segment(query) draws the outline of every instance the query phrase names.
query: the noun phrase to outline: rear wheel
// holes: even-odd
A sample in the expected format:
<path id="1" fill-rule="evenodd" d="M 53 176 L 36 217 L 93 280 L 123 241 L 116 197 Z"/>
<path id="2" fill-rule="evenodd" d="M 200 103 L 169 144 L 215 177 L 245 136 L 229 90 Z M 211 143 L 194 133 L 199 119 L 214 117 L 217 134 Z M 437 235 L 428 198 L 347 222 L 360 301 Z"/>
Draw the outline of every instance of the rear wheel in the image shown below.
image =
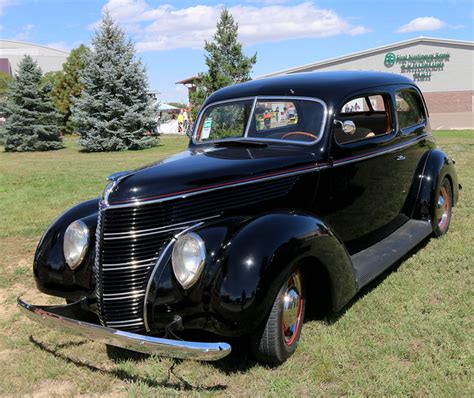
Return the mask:
<path id="1" fill-rule="evenodd" d="M 443 180 L 438 192 L 436 198 L 434 205 L 433 216 L 433 234 L 435 237 L 439 237 L 447 232 L 449 228 L 451 218 L 452 206 L 452 190 L 451 185 L 449 179 L 445 177 Z"/>
<path id="2" fill-rule="evenodd" d="M 302 273 L 297 269 L 282 286 L 276 298 L 264 328 L 253 338 L 252 349 L 254 355 L 259 362 L 272 365 L 277 365 L 282 363 L 294 353 L 297 347 L 301 332 L 305 309 L 305 299 L 303 289 Z"/>

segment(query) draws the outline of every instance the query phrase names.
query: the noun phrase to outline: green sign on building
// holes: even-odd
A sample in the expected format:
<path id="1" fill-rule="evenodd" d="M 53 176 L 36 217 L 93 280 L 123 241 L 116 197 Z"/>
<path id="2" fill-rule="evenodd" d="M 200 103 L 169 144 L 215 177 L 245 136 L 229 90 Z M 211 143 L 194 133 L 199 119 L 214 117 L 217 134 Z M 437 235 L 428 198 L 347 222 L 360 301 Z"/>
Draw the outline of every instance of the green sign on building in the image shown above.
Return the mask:
<path id="1" fill-rule="evenodd" d="M 450 53 L 413 54 L 407 55 L 396 55 L 390 51 L 384 58 L 384 64 L 388 69 L 396 65 L 400 65 L 400 73 L 407 73 L 412 74 L 414 81 L 430 81 L 431 79 L 432 72 L 444 71 L 445 63 L 450 61 Z"/>
<path id="2" fill-rule="evenodd" d="M 384 63 L 386 67 L 392 67 L 395 63 L 396 58 L 395 54 L 394 54 L 390 52 L 385 55 L 385 58 Z"/>

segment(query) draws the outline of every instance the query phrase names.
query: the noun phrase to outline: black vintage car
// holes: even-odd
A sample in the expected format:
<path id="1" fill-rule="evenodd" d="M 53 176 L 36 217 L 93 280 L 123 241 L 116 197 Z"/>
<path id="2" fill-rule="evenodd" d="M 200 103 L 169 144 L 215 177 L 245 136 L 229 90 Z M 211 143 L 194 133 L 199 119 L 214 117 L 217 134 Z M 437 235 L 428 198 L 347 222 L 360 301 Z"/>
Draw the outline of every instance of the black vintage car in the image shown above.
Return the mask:
<path id="1" fill-rule="evenodd" d="M 458 198 L 459 186 L 453 160 L 435 146 L 422 93 L 411 80 L 394 74 L 367 72 L 303 73 L 257 80 L 222 89 L 209 96 L 200 113 L 187 150 L 152 165 L 111 175 L 103 196 L 78 204 L 55 220 L 40 240 L 34 260 L 34 275 L 39 291 L 66 299 L 68 305 L 49 307 L 32 305 L 18 299 L 19 306 L 33 319 L 44 324 L 127 349 L 173 357 L 215 360 L 230 354 L 230 344 L 217 341 L 247 341 L 256 358 L 265 363 L 280 364 L 295 351 L 302 328 L 306 304 L 337 311 L 344 307 L 358 291 L 430 235 L 437 237 L 448 231 L 452 209 Z"/>

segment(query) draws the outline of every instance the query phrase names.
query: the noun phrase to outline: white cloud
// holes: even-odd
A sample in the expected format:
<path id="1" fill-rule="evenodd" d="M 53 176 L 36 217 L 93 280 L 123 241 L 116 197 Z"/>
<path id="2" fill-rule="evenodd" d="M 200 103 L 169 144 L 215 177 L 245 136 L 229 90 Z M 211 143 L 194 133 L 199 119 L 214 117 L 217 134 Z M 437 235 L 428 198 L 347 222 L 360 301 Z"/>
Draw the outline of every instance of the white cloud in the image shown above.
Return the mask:
<path id="1" fill-rule="evenodd" d="M 244 2 L 249 3 L 260 3 L 266 5 L 277 5 L 281 4 L 288 3 L 288 0 L 247 0 Z"/>
<path id="2" fill-rule="evenodd" d="M 0 15 L 3 15 L 7 7 L 13 5 L 13 1 L 11 0 L 0 0 Z"/>
<path id="3" fill-rule="evenodd" d="M 414 19 L 407 24 L 400 27 L 396 32 L 402 33 L 419 31 L 423 31 L 436 30 L 446 26 L 445 22 L 444 22 L 437 18 L 433 17 L 419 17 Z"/>
<path id="4" fill-rule="evenodd" d="M 109 0 L 107 4 L 103 7 L 106 8 L 113 14 L 114 18 L 122 21 L 126 20 L 130 21 L 140 17 L 144 12 L 148 11 L 150 7 L 145 0 Z"/>
<path id="5" fill-rule="evenodd" d="M 32 24 L 27 24 L 22 27 L 20 32 L 17 33 L 13 38 L 13 40 L 22 41 L 27 41 L 30 39 L 31 33 L 34 28 L 34 25 Z"/>
<path id="6" fill-rule="evenodd" d="M 348 33 L 352 36 L 360 35 L 363 34 L 371 32 L 372 30 L 363 26 L 361 26 L 359 25 L 349 30 Z"/>
<path id="7" fill-rule="evenodd" d="M 153 7 L 144 0 L 109 0 L 105 6 L 116 20 L 130 33 L 134 36 L 139 51 L 159 51 L 180 48 L 202 49 L 205 39 L 211 39 L 214 33 L 217 20 L 223 6 L 196 5 L 185 8 L 177 8 L 169 4 Z M 311 1 L 301 3 L 297 5 L 284 5 L 284 1 L 278 0 L 271 2 L 260 0 L 254 5 L 241 5 L 230 7 L 230 11 L 239 24 L 239 40 L 247 45 L 257 43 L 300 38 L 321 38 L 344 34 L 355 36 L 366 33 L 371 30 L 363 26 L 355 26 L 331 10 L 319 8 Z"/>

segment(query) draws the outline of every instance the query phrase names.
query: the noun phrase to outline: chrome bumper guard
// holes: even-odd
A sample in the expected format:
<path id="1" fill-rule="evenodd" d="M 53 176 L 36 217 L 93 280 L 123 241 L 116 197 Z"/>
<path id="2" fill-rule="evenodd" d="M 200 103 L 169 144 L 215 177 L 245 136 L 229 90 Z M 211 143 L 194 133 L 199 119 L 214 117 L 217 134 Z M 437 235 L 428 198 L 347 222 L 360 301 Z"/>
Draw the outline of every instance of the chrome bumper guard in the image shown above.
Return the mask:
<path id="1" fill-rule="evenodd" d="M 226 343 L 211 343 L 193 342 L 161 338 L 127 332 L 67 317 L 65 314 L 74 314 L 80 312 L 83 304 L 81 301 L 67 305 L 49 306 L 35 306 L 24 301 L 18 296 L 17 303 L 21 310 L 31 319 L 41 324 L 57 330 L 88 338 L 91 340 L 126 349 L 143 353 L 176 358 L 211 361 L 218 360 L 230 354 L 231 346 Z"/>

